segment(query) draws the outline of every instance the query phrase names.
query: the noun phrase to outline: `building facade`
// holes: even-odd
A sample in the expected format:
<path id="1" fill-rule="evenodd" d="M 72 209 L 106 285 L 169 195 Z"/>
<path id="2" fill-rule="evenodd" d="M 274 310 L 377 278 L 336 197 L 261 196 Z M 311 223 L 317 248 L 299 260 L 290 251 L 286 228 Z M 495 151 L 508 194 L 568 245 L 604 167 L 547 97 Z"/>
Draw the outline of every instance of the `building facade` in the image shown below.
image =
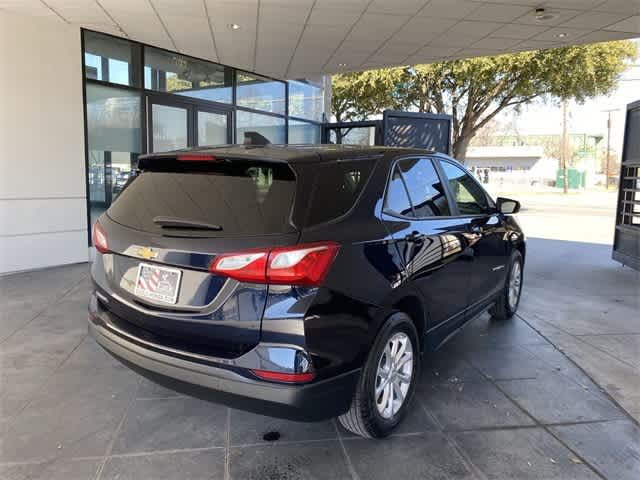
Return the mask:
<path id="1" fill-rule="evenodd" d="M 325 103 L 322 77 L 310 80 L 284 81 L 97 32 L 0 12 L 0 156 L 2 160 L 0 175 L 0 274 L 88 260 L 91 256 L 89 227 L 118 195 L 141 154 L 194 146 L 243 142 L 245 131 L 259 132 L 273 143 L 319 143 Z"/>

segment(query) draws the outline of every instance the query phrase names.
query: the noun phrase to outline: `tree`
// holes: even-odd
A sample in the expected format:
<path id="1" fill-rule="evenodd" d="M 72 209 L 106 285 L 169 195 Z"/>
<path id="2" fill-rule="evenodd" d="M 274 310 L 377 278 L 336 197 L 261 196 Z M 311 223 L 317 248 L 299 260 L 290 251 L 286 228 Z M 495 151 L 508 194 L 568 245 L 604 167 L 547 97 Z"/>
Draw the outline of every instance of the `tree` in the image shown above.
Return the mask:
<path id="1" fill-rule="evenodd" d="M 502 111 L 529 103 L 538 98 L 581 101 L 610 92 L 616 85 L 619 74 L 625 69 L 629 60 L 637 57 L 636 45 L 628 40 L 604 43 L 451 61 L 336 75 L 333 79 L 332 105 L 337 120 L 361 120 L 390 108 L 452 115 L 452 154 L 463 161 L 469 143 L 476 133 Z"/>

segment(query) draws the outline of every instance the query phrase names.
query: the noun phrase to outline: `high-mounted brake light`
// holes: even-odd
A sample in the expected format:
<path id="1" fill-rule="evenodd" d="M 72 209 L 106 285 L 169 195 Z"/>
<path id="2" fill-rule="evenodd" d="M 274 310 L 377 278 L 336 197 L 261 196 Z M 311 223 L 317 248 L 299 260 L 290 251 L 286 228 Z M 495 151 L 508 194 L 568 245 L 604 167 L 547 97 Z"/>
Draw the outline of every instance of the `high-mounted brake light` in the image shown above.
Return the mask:
<path id="1" fill-rule="evenodd" d="M 323 242 L 321 243 L 304 244 L 291 247 L 283 247 L 261 250 L 250 250 L 242 252 L 220 255 L 213 261 L 209 272 L 230 277 L 240 281 L 255 283 L 263 283 L 305 286 L 317 286 L 322 283 L 339 250 L 339 244 L 332 242 Z"/>
<path id="2" fill-rule="evenodd" d="M 180 161 L 215 161 L 217 160 L 215 156 L 211 155 L 193 154 L 182 154 L 177 156 L 177 160 Z"/>
<path id="3" fill-rule="evenodd" d="M 101 253 L 107 253 L 109 250 L 108 245 L 108 241 L 106 233 L 100 223 L 96 221 L 93 226 L 92 231 L 92 242 L 97 251 Z"/>
<path id="4" fill-rule="evenodd" d="M 251 370 L 252 373 L 261 379 L 274 381 L 290 383 L 303 383 L 311 381 L 315 376 L 314 372 L 300 373 L 285 373 L 272 371 L 260 370 Z"/>

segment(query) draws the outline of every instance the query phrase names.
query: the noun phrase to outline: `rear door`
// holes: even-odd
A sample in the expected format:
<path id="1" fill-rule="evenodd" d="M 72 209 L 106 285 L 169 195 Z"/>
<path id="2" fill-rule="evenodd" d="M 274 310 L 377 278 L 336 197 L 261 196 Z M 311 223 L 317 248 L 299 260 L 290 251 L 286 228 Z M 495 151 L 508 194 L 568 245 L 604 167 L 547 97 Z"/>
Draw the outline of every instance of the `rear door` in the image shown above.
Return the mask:
<path id="1" fill-rule="evenodd" d="M 440 338 L 446 336 L 449 331 L 464 321 L 464 311 L 467 305 L 467 292 L 469 285 L 470 264 L 465 254 L 467 225 L 466 221 L 453 217 L 446 192 L 431 158 L 425 157 L 399 159 L 394 166 L 387 190 L 383 215 L 404 261 L 407 273 L 422 295 L 429 317 L 428 330 L 438 329 Z"/>
<path id="2" fill-rule="evenodd" d="M 242 283 L 210 274 L 207 269 L 217 255 L 245 249 L 295 244 L 299 236 L 298 230 L 291 222 L 296 186 L 295 175 L 286 164 L 237 159 L 199 160 L 191 157 L 188 162 L 166 157 L 146 161 L 142 172 L 126 187 L 106 213 L 99 220 L 106 233 L 111 253 L 102 255 L 102 278 L 98 270 L 96 277 L 97 283 L 115 299 L 111 306 L 115 313 L 147 330 L 188 341 L 234 349 L 248 348 L 259 341 L 261 317 L 266 298 L 266 285 Z"/>
<path id="3" fill-rule="evenodd" d="M 462 222 L 466 224 L 467 228 L 465 235 L 469 243 L 468 249 L 472 260 L 469 264 L 471 268 L 471 276 L 469 288 L 469 317 L 483 309 L 504 284 L 508 261 L 508 240 L 505 236 L 507 232 L 500 214 L 496 211 L 494 203 L 475 179 L 467 172 L 453 163 L 444 159 L 439 159 L 443 173 L 446 177 L 450 193 L 455 203 L 454 207 Z"/>

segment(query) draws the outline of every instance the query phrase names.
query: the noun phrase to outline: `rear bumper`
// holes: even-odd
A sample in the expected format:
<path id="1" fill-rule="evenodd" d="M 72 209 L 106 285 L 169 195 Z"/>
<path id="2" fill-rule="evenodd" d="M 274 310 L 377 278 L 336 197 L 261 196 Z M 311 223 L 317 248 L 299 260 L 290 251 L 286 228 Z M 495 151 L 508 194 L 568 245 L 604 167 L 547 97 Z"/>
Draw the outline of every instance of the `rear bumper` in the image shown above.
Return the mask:
<path id="1" fill-rule="evenodd" d="M 154 348 L 128 336 L 120 335 L 117 329 L 110 327 L 110 312 L 95 307 L 93 300 L 90 306 L 89 331 L 99 344 L 128 367 L 153 381 L 171 389 L 198 398 L 265 415 L 300 421 L 318 421 L 338 416 L 348 410 L 360 375 L 360 370 L 354 370 L 331 378 L 302 385 L 288 385 L 266 382 L 250 378 L 222 365 L 189 361 L 161 348 Z"/>

